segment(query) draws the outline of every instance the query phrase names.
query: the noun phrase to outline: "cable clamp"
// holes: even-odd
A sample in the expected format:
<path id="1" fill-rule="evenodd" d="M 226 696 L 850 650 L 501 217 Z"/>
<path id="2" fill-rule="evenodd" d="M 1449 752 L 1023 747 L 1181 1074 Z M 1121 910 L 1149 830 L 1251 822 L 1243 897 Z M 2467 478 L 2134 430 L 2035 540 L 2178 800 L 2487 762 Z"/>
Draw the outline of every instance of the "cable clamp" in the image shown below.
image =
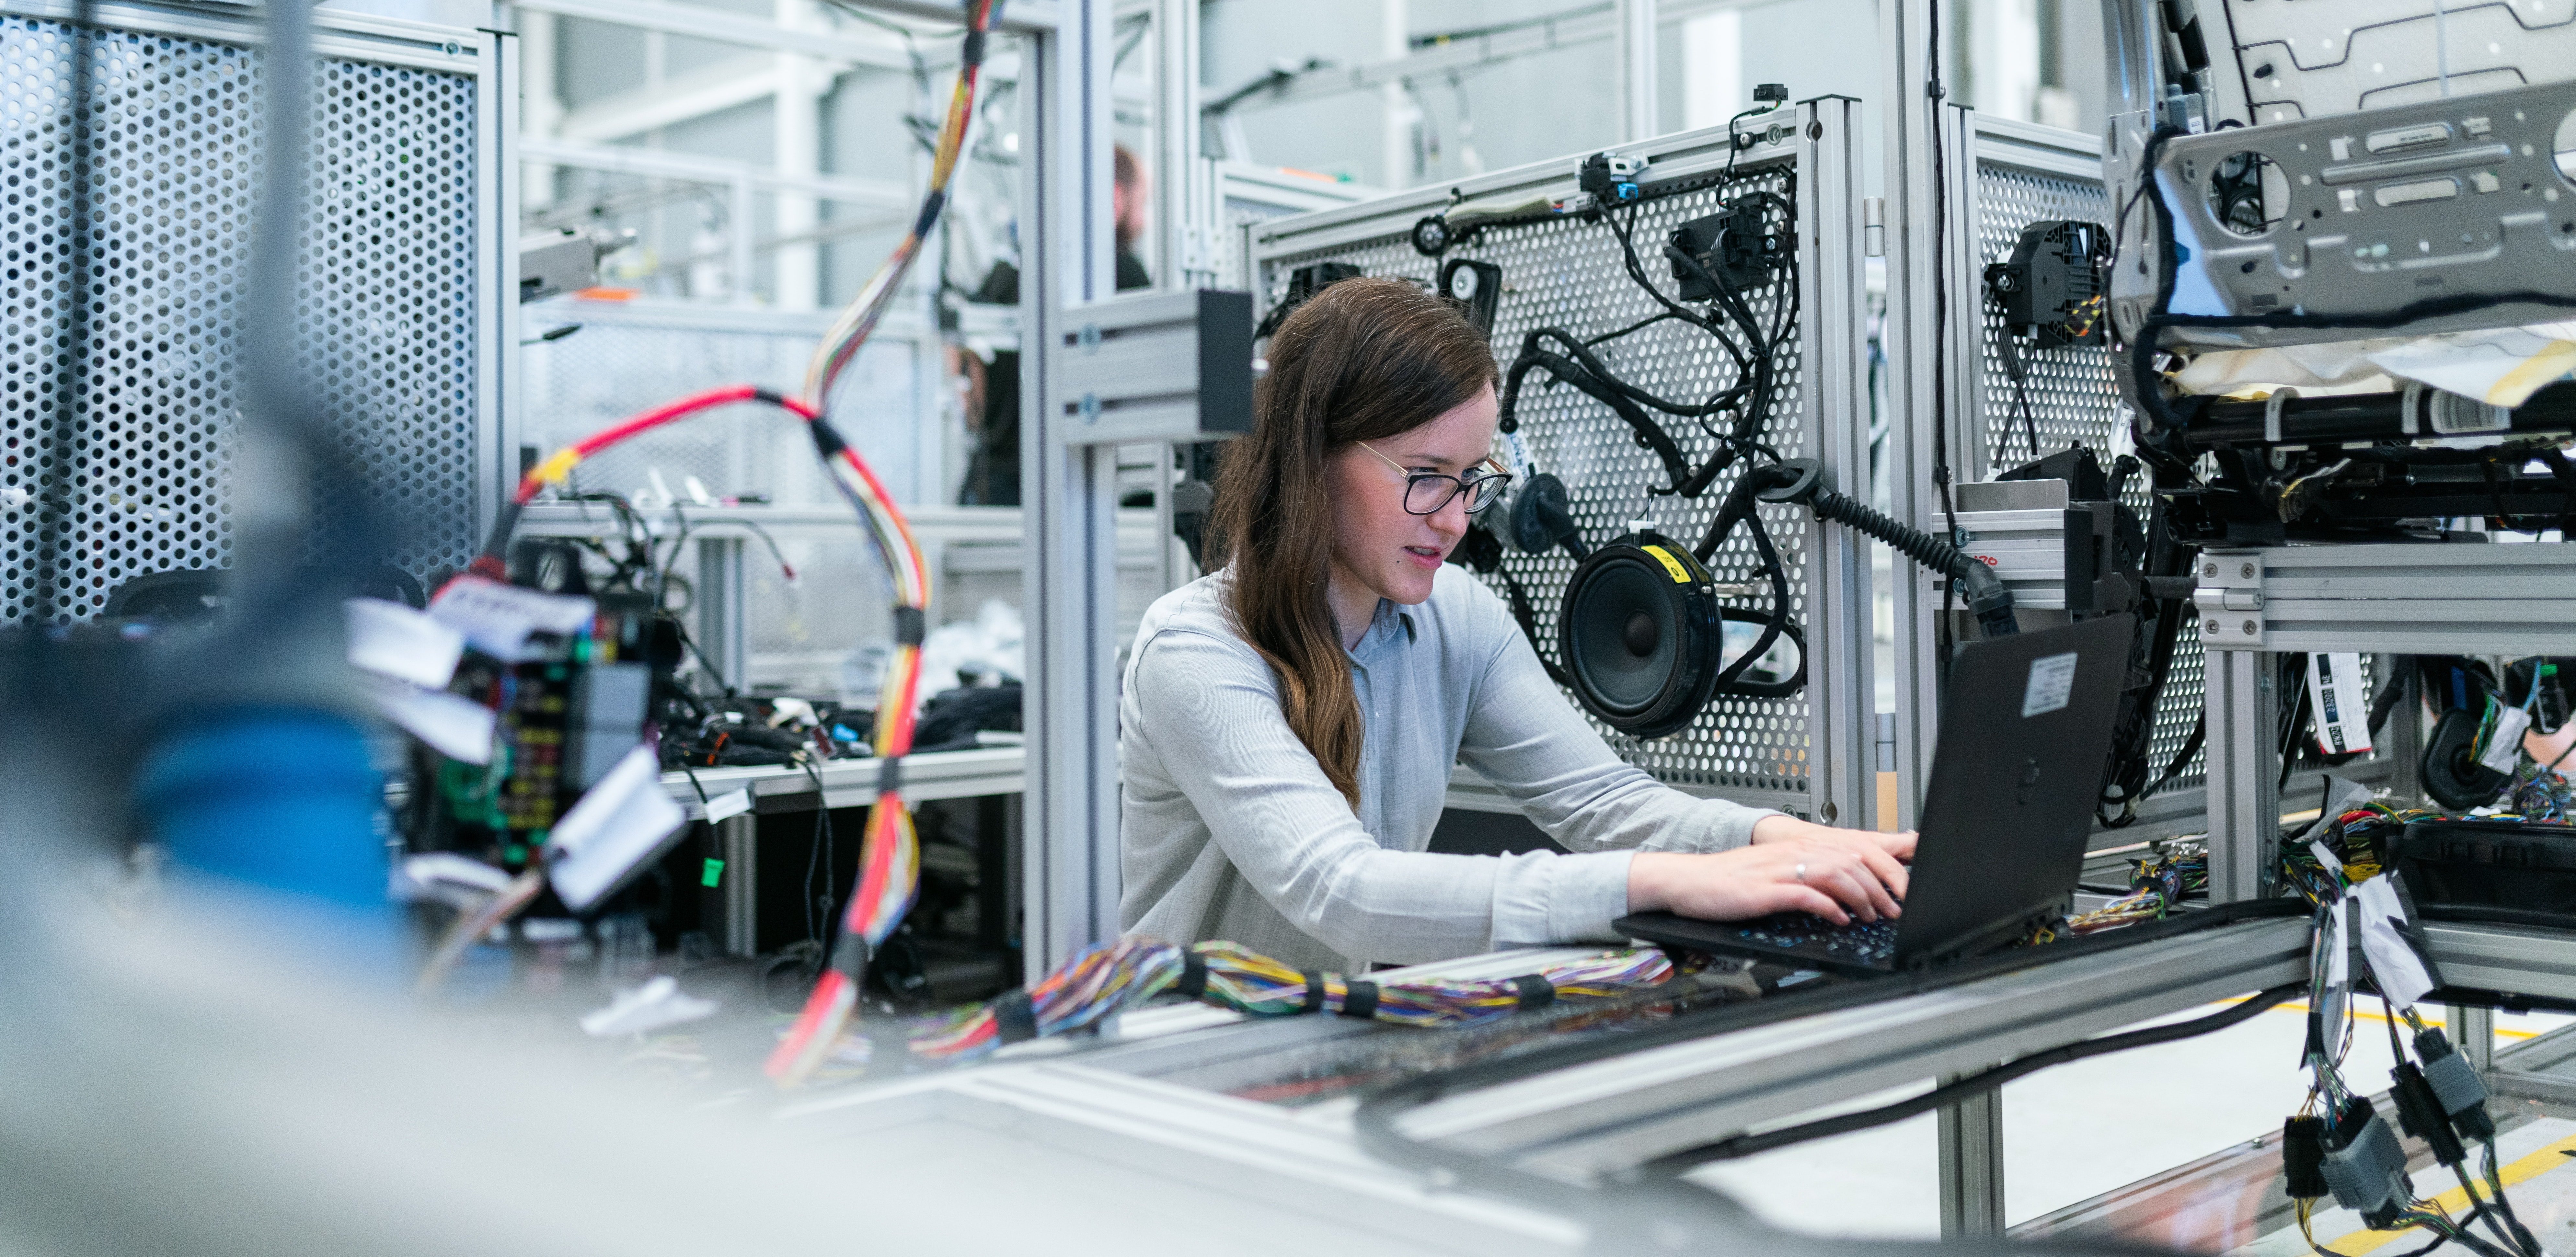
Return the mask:
<path id="1" fill-rule="evenodd" d="M 2283 439 L 2283 407 L 2288 400 L 2299 396 L 2296 387 L 2282 386 L 2274 390 L 2265 401 L 2264 424 L 2266 443 L 2279 444 Z"/>
<path id="2" fill-rule="evenodd" d="M 1507 979 L 1518 991 L 1518 1008 L 1525 1010 L 1539 1008 L 1553 1002 L 1556 994 L 1553 984 L 1542 975 L 1532 974 Z"/>

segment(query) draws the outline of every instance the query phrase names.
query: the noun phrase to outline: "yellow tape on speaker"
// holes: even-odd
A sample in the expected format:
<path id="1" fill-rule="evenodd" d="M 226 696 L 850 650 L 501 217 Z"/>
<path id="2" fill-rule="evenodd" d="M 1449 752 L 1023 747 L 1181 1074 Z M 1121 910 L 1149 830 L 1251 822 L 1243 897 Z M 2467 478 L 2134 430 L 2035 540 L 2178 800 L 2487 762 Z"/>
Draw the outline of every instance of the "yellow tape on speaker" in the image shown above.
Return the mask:
<path id="1" fill-rule="evenodd" d="M 1686 567 L 1676 557 L 1661 546 L 1648 545 L 1641 548 L 1660 562 L 1676 583 L 1688 584 L 1692 582 L 1692 577 Z"/>

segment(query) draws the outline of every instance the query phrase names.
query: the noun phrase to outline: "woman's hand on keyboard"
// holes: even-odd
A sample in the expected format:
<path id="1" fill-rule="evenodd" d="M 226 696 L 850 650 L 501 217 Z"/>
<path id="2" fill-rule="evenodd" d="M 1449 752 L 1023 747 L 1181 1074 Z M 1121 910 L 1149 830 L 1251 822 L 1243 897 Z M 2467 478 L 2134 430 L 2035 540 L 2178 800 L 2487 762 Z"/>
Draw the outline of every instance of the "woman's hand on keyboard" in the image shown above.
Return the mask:
<path id="1" fill-rule="evenodd" d="M 1882 840 L 1903 837 L 1909 854 L 1911 835 L 1887 835 L 1805 826 L 1806 832 L 1779 833 L 1766 839 L 1758 826 L 1755 845 L 1721 853 L 1701 854 L 1641 852 L 1632 858 L 1629 879 L 1629 911 L 1665 910 L 1700 919 L 1739 920 L 1785 911 L 1805 911 L 1839 924 L 1854 920 L 1870 921 L 1898 917 L 1907 873 Z"/>

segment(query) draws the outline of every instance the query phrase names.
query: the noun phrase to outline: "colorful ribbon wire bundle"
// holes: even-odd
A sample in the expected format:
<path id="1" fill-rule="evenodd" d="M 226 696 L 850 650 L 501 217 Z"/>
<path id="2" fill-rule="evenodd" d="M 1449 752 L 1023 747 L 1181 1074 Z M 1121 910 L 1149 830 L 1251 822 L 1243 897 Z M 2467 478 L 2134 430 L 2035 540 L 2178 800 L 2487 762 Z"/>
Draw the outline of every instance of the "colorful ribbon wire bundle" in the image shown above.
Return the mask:
<path id="1" fill-rule="evenodd" d="M 899 758 L 911 747 L 928 585 L 927 570 L 902 516 L 862 462 L 818 420 L 815 440 L 826 461 L 845 465 L 857 477 L 836 476 L 835 486 L 871 519 L 871 534 L 897 579 L 896 652 L 886 675 L 877 732 L 881 782 L 863 848 L 858 888 L 849 901 L 841 936 L 801 1015 L 766 1063 L 766 1072 L 781 1088 L 797 1087 L 826 1059 L 852 1018 L 867 959 L 901 921 L 918 892 L 918 843 L 911 816 L 899 795 Z M 818 346 L 805 382 L 808 399 L 818 410 L 828 404 L 834 384 L 873 331 L 938 220 L 965 143 L 991 23 L 1001 0 L 972 0 L 962 58 L 947 115 L 935 143 L 930 185 L 911 229 Z"/>
<path id="2" fill-rule="evenodd" d="M 2095 910 L 2075 916 L 2068 921 L 2069 932 L 2079 935 L 2106 928 L 2163 918 L 2192 893 L 2206 891 L 2208 864 L 2206 848 L 2195 846 L 2174 849 L 2134 862 L 2128 893 Z"/>
<path id="3" fill-rule="evenodd" d="M 1382 984 L 1330 972 L 1302 971 L 1229 942 L 1213 941 L 1183 947 L 1150 939 L 1125 939 L 1089 947 L 1034 987 L 922 1023 L 910 1039 L 913 1054 L 934 1059 L 962 1059 L 983 1055 L 1001 1046 L 1078 1028 L 1172 988 L 1187 997 L 1258 1017 L 1321 1013 L 1423 1027 L 1478 1024 L 1565 998 L 1609 998 L 1666 982 L 1674 968 L 1659 949 L 1620 949 L 1511 978 Z"/>

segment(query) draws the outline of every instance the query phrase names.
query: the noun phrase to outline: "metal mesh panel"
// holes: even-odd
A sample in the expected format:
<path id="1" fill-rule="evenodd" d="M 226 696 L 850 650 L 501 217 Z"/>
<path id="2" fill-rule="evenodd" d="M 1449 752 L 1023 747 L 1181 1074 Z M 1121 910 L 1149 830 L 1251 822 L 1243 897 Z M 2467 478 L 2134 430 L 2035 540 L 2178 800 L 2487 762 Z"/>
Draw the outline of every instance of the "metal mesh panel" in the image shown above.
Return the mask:
<path id="1" fill-rule="evenodd" d="M 1730 469 L 1696 500 L 1649 496 L 1647 486 L 1665 483 L 1661 463 L 1635 444 L 1630 429 L 1607 408 L 1569 387 L 1545 385 L 1543 373 L 1532 373 L 1521 394 L 1518 415 L 1535 467 L 1564 479 L 1585 538 L 1598 543 L 1626 533 L 1639 518 L 1686 544 L 1698 540 L 1738 475 Z M 1499 357 L 1508 362 L 1531 329 L 1553 325 L 1590 338 L 1661 311 L 1627 276 L 1618 243 L 1606 225 L 1559 219 L 1486 231 L 1450 255 L 1494 262 L 1502 268 L 1504 288 L 1492 339 Z M 1619 755 L 1666 783 L 1727 790 L 1804 793 L 1810 789 L 1810 704 L 1803 693 L 1783 700 L 1718 699 L 1673 736 L 1642 741 L 1594 724 Z M 1607 366 L 1635 384 L 1669 398 L 1703 397 L 1733 383 L 1737 365 L 1705 332 L 1670 321 L 1597 348 Z M 1437 267 L 1398 235 L 1348 246 L 1270 259 L 1261 278 L 1266 303 L 1279 300 L 1294 268 L 1324 259 L 1352 263 L 1367 273 L 1430 282 Z M 1810 453 L 1809 417 L 1802 412 L 1803 345 L 1794 335 L 1775 359 L 1775 397 L 1765 441 L 1788 459 Z M 1560 598 L 1576 564 L 1561 551 L 1537 557 L 1512 550 L 1505 562 L 1532 597 L 1543 647 L 1554 656 Z M 1637 213 L 1634 235 L 1650 276 L 1663 278 L 1660 244 L 1678 223 L 1716 211 L 1723 198 L 1714 188 L 1649 200 Z M 1812 604 L 1806 567 L 1811 521 L 1796 507 L 1764 507 L 1761 514 L 1784 564 L 1796 621 L 1808 623 Z M 1709 564 L 1721 582 L 1746 580 L 1757 570 L 1749 531 L 1740 528 Z M 1706 459 L 1718 443 L 1687 419 L 1664 418 L 1691 463 Z M 1790 193 L 1786 164 L 1742 171 L 1732 189 Z M 1758 321 L 1771 326 L 1782 284 L 1751 303 Z M 1768 592 L 1737 604 L 1767 610 Z"/>
<path id="2" fill-rule="evenodd" d="M 59 470 L 71 484 L 56 595 L 64 619 L 93 617 L 120 583 L 149 572 L 230 566 L 229 491 L 240 394 L 234 376 L 260 149 L 260 53 L 218 43 L 101 29 L 90 47 L 89 160 L 75 161 L 69 94 L 77 40 L 67 24 L 0 17 L 0 241 L 13 282 L 0 330 L 9 359 L 0 426 L 10 456 L 0 470 L 0 616 L 17 621 L 32 613 L 42 499 Z M 476 82 L 469 76 L 328 59 L 317 66 L 298 333 L 304 381 L 365 483 L 321 482 L 316 503 L 326 512 L 338 495 L 362 491 L 393 514 L 400 540 L 389 560 L 417 575 L 472 557 L 476 502 Z M 91 276 L 86 343 L 70 346 L 65 291 L 70 285 L 69 176 L 89 179 Z M 74 466 L 57 470 L 40 453 L 56 422 L 78 425 Z M 58 379 L 80 372 L 76 408 L 59 413 Z"/>
<path id="3" fill-rule="evenodd" d="M 2041 452 L 2060 450 L 2075 442 L 2090 447 L 2107 462 L 2115 446 L 2118 399 L 2106 347 L 2073 345 L 2047 350 L 2020 346 L 2025 365 L 2027 409 L 2016 393 L 1997 346 L 2004 327 L 2000 312 L 1981 296 L 1981 423 L 1975 445 L 1981 478 L 2030 460 L 2033 429 Z M 2037 172 L 2003 164 L 1981 163 L 1978 171 L 1976 239 L 1979 263 L 2008 259 L 2025 226 L 2035 221 L 2065 219 L 2109 223 L 2108 199 L 2099 182 Z M 2203 653 L 2197 633 L 2184 632 L 2176 646 L 2173 665 L 2158 705 L 2149 757 L 2152 771 L 2160 775 L 2189 738 L 2203 711 Z M 2202 756 L 2198 754 L 2165 790 L 2197 789 L 2203 783 Z M 2123 497 L 2143 521 L 2149 509 L 2142 478 L 2135 478 Z"/>

